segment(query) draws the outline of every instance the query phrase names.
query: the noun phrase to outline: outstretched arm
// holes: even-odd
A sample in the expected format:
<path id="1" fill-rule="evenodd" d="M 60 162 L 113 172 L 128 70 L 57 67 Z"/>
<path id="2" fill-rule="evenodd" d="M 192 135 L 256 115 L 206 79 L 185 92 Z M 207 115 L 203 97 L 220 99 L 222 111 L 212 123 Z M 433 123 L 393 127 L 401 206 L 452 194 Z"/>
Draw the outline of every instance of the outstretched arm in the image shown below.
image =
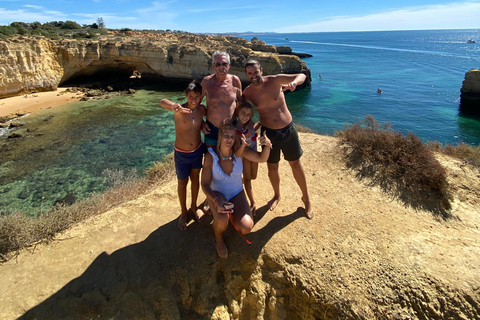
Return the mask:
<path id="1" fill-rule="evenodd" d="M 289 75 L 283 74 L 277 75 L 277 80 L 280 81 L 280 85 L 282 86 L 282 92 L 284 92 L 288 90 L 293 91 L 296 89 L 297 85 L 301 85 L 306 79 L 306 75 L 302 73 L 298 73 L 300 74 L 295 74 Z"/>
<path id="2" fill-rule="evenodd" d="M 167 99 L 162 99 L 159 103 L 162 107 L 168 110 L 176 112 L 187 113 L 191 113 L 191 110 L 188 108 L 183 107 L 179 104 L 178 103 L 174 103 Z"/>

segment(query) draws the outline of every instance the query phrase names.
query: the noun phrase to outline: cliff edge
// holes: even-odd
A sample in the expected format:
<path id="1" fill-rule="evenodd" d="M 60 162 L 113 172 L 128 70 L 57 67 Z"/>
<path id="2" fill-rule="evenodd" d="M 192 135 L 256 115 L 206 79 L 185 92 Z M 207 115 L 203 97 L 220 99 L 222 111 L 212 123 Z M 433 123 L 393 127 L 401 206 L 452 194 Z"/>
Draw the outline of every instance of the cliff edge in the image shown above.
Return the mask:
<path id="1" fill-rule="evenodd" d="M 54 90 L 63 83 L 80 77 L 89 78 L 93 81 L 116 78 L 127 79 L 134 74 L 140 74 L 142 78 L 155 78 L 161 81 L 201 79 L 211 73 L 211 56 L 216 50 L 227 51 L 231 56 L 231 66 L 230 73 L 237 75 L 244 82 L 248 82 L 243 69 L 247 59 L 256 59 L 262 64 L 265 74 L 304 72 L 307 76 L 306 86 L 311 82 L 310 71 L 302 60 L 283 47 L 277 50 L 275 46 L 267 45 L 261 41 L 251 42 L 238 37 L 185 34 L 151 34 L 133 33 L 128 37 L 121 37 L 113 35 L 97 40 L 80 40 L 68 39 L 54 40 L 42 37 L 31 37 L 17 36 L 0 40 L 0 99 L 25 93 Z"/>
<path id="2" fill-rule="evenodd" d="M 9 319 L 212 319 L 480 319 L 480 313 L 480 211 L 480 175 L 478 171 L 454 159 L 438 155 L 439 162 L 446 168 L 454 196 L 453 208 L 448 217 L 438 217 L 427 211 L 415 210 L 356 177 L 345 165 L 337 138 L 301 133 L 300 138 L 305 152 L 302 159 L 315 213 L 313 220 L 306 219 L 302 208 L 301 193 L 286 162 L 280 162 L 282 199 L 274 211 L 267 211 L 266 204 L 273 194 L 264 163 L 259 166 L 258 178 L 252 182 L 259 207 L 253 232 L 245 237 L 253 243 L 249 245 L 230 227 L 225 234 L 230 255 L 226 260 L 218 258 L 215 253 L 213 232 L 209 216 L 200 223 L 192 222 L 185 233 L 176 228 L 180 210 L 176 194 L 176 180 L 174 176 L 167 182 L 135 200 L 86 221 L 60 235 L 48 245 L 40 245 L 20 253 L 18 257 L 0 266 L 0 318 Z"/>

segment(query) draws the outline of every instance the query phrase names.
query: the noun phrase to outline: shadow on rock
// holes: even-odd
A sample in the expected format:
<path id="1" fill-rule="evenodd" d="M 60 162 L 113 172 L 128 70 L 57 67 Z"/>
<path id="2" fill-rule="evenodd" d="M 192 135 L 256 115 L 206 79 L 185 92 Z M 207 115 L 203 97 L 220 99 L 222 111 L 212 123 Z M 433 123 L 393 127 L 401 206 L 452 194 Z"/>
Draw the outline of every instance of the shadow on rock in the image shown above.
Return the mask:
<path id="1" fill-rule="evenodd" d="M 228 313 L 224 306 L 235 307 L 230 305 L 233 300 L 239 301 L 241 292 L 248 288 L 251 276 L 257 265 L 257 260 L 265 245 L 274 234 L 304 215 L 300 209 L 286 216 L 273 218 L 265 227 L 246 236 L 252 241 L 251 245 L 246 244 L 231 225 L 225 233 L 225 239 L 231 253 L 229 259 L 219 259 L 215 252 L 213 231 L 210 225 L 211 217 L 207 216 L 202 222 L 191 224 L 186 232 L 178 230 L 176 219 L 152 232 L 144 241 L 122 248 L 110 254 L 102 253 L 95 259 L 82 275 L 72 280 L 57 292 L 35 307 L 27 311 L 20 319 L 90 319 L 95 318 L 106 319 L 208 319 L 222 311 Z M 267 213 L 267 206 L 257 209 L 257 221 Z"/>

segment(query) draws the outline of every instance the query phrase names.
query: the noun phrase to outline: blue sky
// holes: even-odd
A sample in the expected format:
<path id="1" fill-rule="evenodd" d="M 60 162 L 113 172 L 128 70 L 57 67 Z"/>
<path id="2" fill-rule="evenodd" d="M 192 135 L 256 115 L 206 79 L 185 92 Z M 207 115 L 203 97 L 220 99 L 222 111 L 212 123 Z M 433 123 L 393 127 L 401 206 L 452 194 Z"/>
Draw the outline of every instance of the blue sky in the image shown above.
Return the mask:
<path id="1" fill-rule="evenodd" d="M 129 28 L 133 29 L 178 30 L 196 33 L 257 32 L 306 32 L 396 30 L 451 29 L 480 29 L 480 0 L 457 2 L 434 0 L 414 0 L 402 1 L 392 0 L 376 1 L 348 0 L 344 1 L 320 0 L 308 2 L 286 1 L 244 1 L 176 0 L 164 1 L 122 0 L 45 0 L 41 1 L 25 0 L 0 0 L 0 25 L 7 25 L 14 21 L 31 22 L 37 21 L 41 22 L 73 20 L 81 24 L 93 24 L 98 17 L 102 17 L 107 28 Z"/>

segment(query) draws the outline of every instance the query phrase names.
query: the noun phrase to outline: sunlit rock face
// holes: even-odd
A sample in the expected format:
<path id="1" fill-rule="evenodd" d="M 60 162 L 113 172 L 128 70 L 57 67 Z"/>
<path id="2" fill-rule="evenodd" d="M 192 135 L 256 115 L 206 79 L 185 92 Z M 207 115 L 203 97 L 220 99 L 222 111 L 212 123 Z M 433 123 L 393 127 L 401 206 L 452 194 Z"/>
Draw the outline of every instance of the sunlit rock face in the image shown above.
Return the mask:
<path id="1" fill-rule="evenodd" d="M 480 69 L 470 69 L 465 75 L 465 79 L 462 86 L 461 91 L 461 106 L 460 104 L 461 109 L 465 111 L 474 112 L 480 114 Z"/>
<path id="2" fill-rule="evenodd" d="M 278 54 L 276 47 L 250 42 L 242 38 L 227 36 L 219 36 L 184 34 L 160 34 L 132 33 L 126 37 L 111 35 L 98 40 L 74 40 L 70 39 L 54 40 L 41 37 L 18 37 L 8 38 L 0 41 L 0 98 L 17 95 L 28 92 L 55 90 L 59 85 L 79 77 L 87 78 L 91 76 L 91 80 L 119 77 L 129 78 L 134 72 L 138 72 L 144 78 L 153 78 L 188 81 L 192 79 L 200 79 L 213 72 L 211 65 L 212 54 L 217 50 L 228 52 L 231 56 L 231 66 L 230 73 L 237 75 L 245 83 L 249 82 L 244 73 L 244 66 L 247 60 L 252 59 L 260 60 L 265 74 L 304 72 L 307 76 L 306 86 L 311 82 L 310 72 L 305 63 L 296 56 L 283 53 L 291 51 L 282 48 Z"/>

